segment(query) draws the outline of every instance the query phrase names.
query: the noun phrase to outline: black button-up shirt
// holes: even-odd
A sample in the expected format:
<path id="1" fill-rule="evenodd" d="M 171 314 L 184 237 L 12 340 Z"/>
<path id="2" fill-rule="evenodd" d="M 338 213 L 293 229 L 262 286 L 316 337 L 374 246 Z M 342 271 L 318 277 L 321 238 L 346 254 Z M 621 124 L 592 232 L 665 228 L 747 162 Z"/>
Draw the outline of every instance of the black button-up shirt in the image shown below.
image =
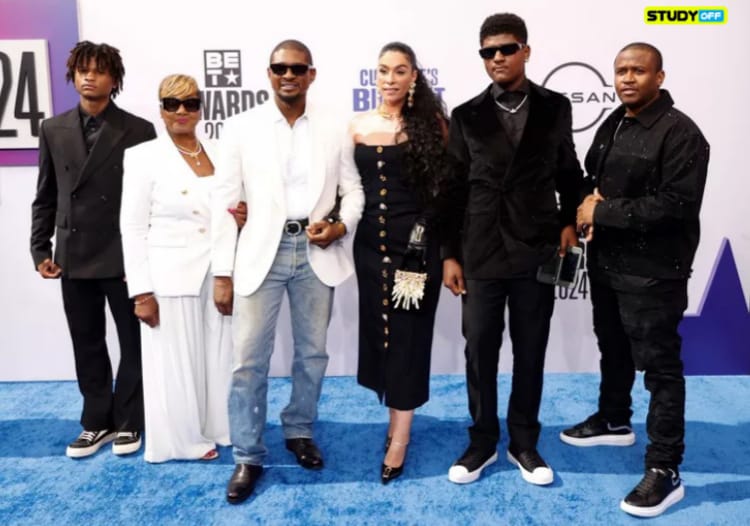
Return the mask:
<path id="1" fill-rule="evenodd" d="M 706 179 L 709 156 L 709 145 L 698 128 L 689 117 L 673 107 L 673 101 L 667 90 L 661 90 L 659 98 L 633 117 L 625 117 L 625 106 L 618 107 L 599 128 L 585 162 L 590 190 L 596 187 L 605 199 L 596 206 L 594 214 L 594 240 L 589 244 L 588 261 L 591 273 L 605 271 L 657 279 L 685 279 L 689 276 L 699 237 L 699 214 Z"/>
<path id="2" fill-rule="evenodd" d="M 516 91 L 509 92 L 505 90 L 497 84 L 493 84 L 491 89 L 492 95 L 496 102 L 495 107 L 496 114 L 515 149 L 520 143 L 528 116 L 529 108 L 528 94 L 529 96 L 529 87 L 528 80 L 524 80 L 520 88 Z"/>
<path id="3" fill-rule="evenodd" d="M 101 133 L 102 125 L 104 121 L 104 116 L 109 107 L 109 103 L 99 115 L 94 116 L 87 113 L 79 106 L 79 111 L 84 139 L 89 154 Z"/>

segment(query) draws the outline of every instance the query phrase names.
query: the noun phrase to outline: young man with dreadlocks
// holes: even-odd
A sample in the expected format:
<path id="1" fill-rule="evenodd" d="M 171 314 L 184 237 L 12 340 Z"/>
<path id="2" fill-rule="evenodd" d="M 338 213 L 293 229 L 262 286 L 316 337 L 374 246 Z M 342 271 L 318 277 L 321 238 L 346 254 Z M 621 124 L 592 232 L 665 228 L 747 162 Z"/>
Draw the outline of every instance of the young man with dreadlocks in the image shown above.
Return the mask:
<path id="1" fill-rule="evenodd" d="M 120 455 L 134 452 L 140 449 L 143 412 L 139 326 L 124 278 L 122 247 L 119 227 L 123 152 L 127 148 L 156 137 L 152 123 L 119 109 L 113 101 L 123 86 L 124 69 L 119 51 L 110 45 L 81 41 L 73 48 L 67 62 L 66 80 L 72 81 L 80 97 L 79 106 L 43 122 L 40 133 L 37 193 L 32 208 L 31 252 L 35 267 L 43 279 L 61 279 L 64 308 L 72 340 L 78 384 L 83 397 L 82 432 L 67 448 L 67 457 L 78 458 L 92 455 L 103 445 L 114 440 L 113 452 Z M 113 373 L 105 338 L 105 298 L 109 305 L 117 328 L 120 348 L 120 360 L 113 393 Z M 54 256 L 50 239 L 56 232 Z"/>

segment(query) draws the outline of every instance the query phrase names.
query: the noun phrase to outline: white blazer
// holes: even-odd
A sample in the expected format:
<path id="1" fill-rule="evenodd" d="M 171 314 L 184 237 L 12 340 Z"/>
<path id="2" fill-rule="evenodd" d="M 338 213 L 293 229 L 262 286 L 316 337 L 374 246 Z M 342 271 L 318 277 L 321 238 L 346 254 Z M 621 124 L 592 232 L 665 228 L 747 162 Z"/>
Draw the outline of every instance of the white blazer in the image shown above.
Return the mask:
<path id="1" fill-rule="evenodd" d="M 215 176 L 199 177 L 195 175 L 168 135 L 164 135 L 154 140 L 125 150 L 123 188 L 120 221 L 126 278 L 130 296 L 153 291 L 160 296 L 197 296 L 210 266 L 211 244 L 211 190 L 215 183 Z M 215 143 L 207 140 L 200 143 L 215 166 L 217 153 Z M 223 214 L 235 221 L 226 209 Z"/>
<path id="2" fill-rule="evenodd" d="M 274 125 L 282 114 L 273 100 L 227 120 L 223 129 L 216 175 L 216 185 L 212 203 L 212 211 L 216 219 L 212 235 L 213 239 L 212 272 L 215 276 L 233 276 L 235 293 L 246 296 L 257 290 L 268 274 L 278 249 L 287 215 L 283 179 Z M 344 127 L 333 124 L 327 115 L 315 112 L 308 101 L 306 112 L 309 123 L 313 157 L 308 182 L 308 189 L 313 205 L 309 218 L 311 222 L 323 220 L 334 207 L 337 189 L 342 198 L 340 214 L 349 236 L 353 235 L 364 208 L 364 195 L 353 157 L 353 144 Z M 329 286 L 337 286 L 354 272 L 352 257 L 341 239 L 324 249 L 308 243 L 307 248 L 310 265 L 321 281 Z M 248 206 L 247 221 L 237 240 L 237 227 L 232 217 L 220 213 L 238 202 L 244 189 Z"/>

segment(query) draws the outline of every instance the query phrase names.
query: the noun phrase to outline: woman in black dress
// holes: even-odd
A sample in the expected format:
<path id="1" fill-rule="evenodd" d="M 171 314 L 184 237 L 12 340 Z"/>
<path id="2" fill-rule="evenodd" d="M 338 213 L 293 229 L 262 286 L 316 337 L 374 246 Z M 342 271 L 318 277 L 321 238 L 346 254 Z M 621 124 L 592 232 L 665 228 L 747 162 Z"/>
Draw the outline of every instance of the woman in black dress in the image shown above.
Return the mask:
<path id="1" fill-rule="evenodd" d="M 358 115 L 351 123 L 350 130 L 355 146 L 354 158 L 360 173 L 366 197 L 365 210 L 354 239 L 354 255 L 359 292 L 359 349 L 358 382 L 376 392 L 380 400 L 389 407 L 389 425 L 386 443 L 386 454 L 381 470 L 381 481 L 386 483 L 400 475 L 403 469 L 414 410 L 428 401 L 431 346 L 442 273 L 437 236 L 435 204 L 447 167 L 445 146 L 447 119 L 443 105 L 429 86 L 418 66 L 413 50 L 403 43 L 396 42 L 385 45 L 380 53 L 377 71 L 377 86 L 383 102 L 376 110 Z M 428 275 L 423 298 L 416 309 L 412 303 L 407 311 L 392 298 L 395 270 L 421 265 Z M 426 237 L 415 236 L 423 227 Z"/>

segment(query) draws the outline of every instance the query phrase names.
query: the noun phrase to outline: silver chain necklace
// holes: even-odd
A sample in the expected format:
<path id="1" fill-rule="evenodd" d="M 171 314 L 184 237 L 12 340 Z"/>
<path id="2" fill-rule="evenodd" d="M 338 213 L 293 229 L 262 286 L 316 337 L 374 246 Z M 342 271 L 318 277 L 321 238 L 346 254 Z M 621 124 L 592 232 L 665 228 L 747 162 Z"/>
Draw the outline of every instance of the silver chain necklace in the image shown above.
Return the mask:
<path id="1" fill-rule="evenodd" d="M 511 114 L 517 113 L 523 105 L 524 105 L 528 98 L 528 94 L 525 94 L 521 102 L 516 106 L 512 108 L 508 107 L 496 100 L 495 101 L 498 107 Z"/>

